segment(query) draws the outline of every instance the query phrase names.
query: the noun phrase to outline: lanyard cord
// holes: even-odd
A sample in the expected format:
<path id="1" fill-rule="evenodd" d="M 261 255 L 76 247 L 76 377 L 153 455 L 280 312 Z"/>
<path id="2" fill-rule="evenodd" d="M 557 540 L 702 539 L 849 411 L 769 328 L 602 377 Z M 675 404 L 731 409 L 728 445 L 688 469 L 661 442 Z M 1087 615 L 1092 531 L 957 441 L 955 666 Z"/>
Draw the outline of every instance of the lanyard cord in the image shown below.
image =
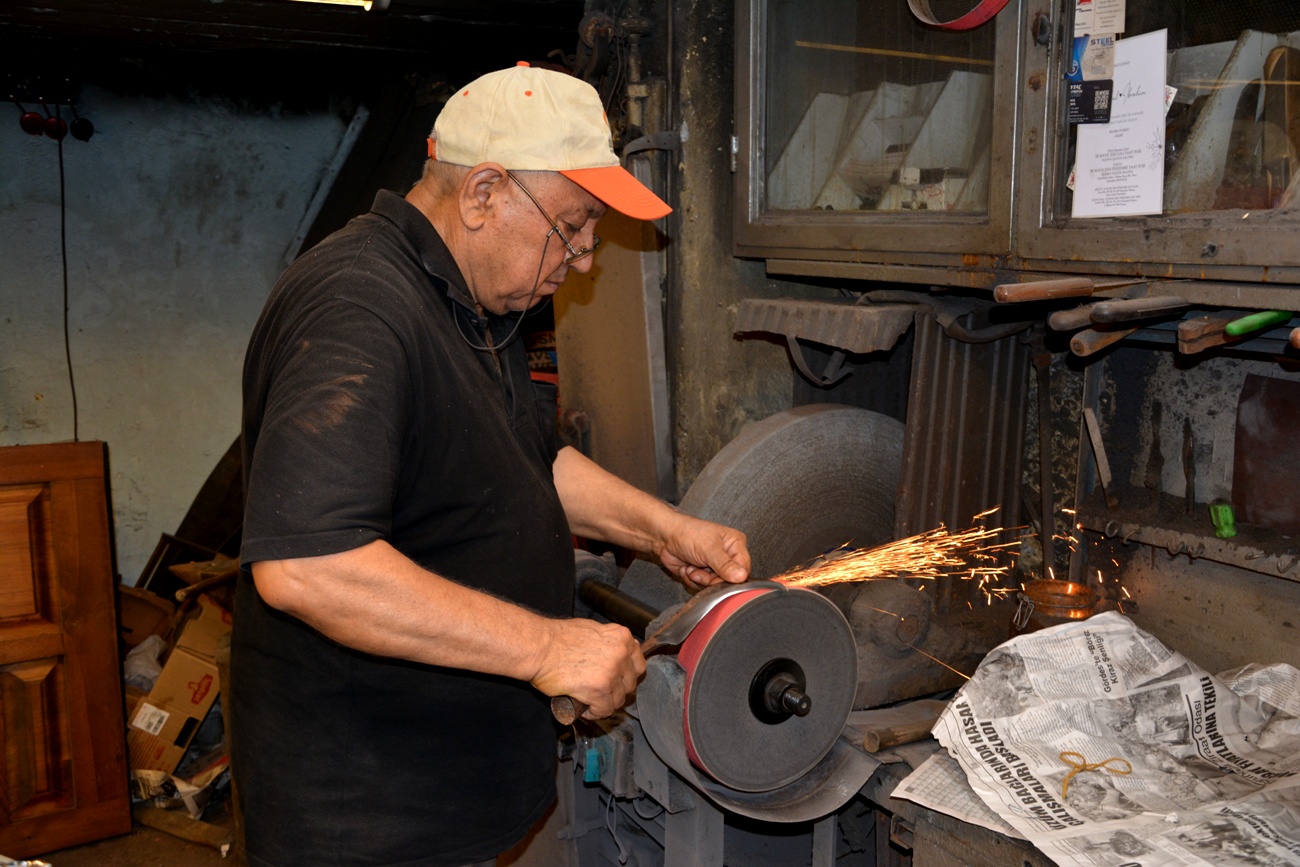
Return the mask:
<path id="1" fill-rule="evenodd" d="M 485 327 L 485 339 L 483 343 L 476 343 L 465 332 L 461 326 L 459 312 L 461 308 L 459 304 L 452 300 L 452 311 L 458 334 L 466 344 L 476 351 L 489 352 L 497 362 L 498 372 L 509 395 L 509 417 L 513 419 L 516 405 L 516 395 L 510 379 L 510 371 L 501 367 L 498 353 L 507 347 L 518 337 L 523 320 L 528 313 L 539 286 L 551 233 L 547 233 L 532 290 L 524 310 L 520 311 L 514 326 L 505 340 L 498 345 L 493 345 L 491 341 L 490 321 Z"/>
<path id="2" fill-rule="evenodd" d="M 456 323 L 458 333 L 466 344 L 477 351 L 489 352 L 495 354 L 508 346 L 518 337 L 522 321 L 529 312 L 529 308 L 540 284 L 540 279 L 545 262 L 546 253 L 552 233 L 547 233 L 532 290 L 524 310 L 520 312 L 515 324 L 511 331 L 503 342 L 494 346 L 488 339 L 483 343 L 476 343 L 466 334 L 461 325 L 459 314 L 460 307 L 453 301 L 453 317 Z"/>

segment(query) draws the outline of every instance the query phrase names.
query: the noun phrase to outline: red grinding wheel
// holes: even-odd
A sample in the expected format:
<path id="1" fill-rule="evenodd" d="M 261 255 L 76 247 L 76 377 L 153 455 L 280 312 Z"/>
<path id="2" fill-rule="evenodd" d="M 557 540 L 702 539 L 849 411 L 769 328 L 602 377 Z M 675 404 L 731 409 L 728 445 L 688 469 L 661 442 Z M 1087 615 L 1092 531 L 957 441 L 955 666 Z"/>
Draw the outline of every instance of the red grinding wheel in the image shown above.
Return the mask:
<path id="1" fill-rule="evenodd" d="M 770 791 L 797 780 L 814 767 L 834 746 L 850 714 L 857 684 L 856 646 L 850 627 L 838 608 L 823 596 L 807 589 L 763 589 L 728 597 L 708 613 L 683 644 L 676 659 L 686 673 L 683 713 L 686 752 L 692 764 L 725 786 L 744 792 Z M 775 712 L 762 706 L 765 689 L 773 677 L 796 680 L 811 704 L 805 714 Z"/>

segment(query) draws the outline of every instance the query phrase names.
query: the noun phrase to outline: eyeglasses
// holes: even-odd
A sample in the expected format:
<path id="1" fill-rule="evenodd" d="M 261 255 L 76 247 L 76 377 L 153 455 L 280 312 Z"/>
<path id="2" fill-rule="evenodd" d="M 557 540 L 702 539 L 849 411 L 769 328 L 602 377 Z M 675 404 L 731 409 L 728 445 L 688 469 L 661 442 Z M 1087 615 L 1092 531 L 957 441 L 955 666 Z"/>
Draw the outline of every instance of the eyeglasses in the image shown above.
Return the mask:
<path id="1" fill-rule="evenodd" d="M 513 173 L 507 171 L 508 176 L 513 180 L 528 197 L 551 226 L 551 231 L 547 235 L 548 239 L 553 232 L 561 241 L 569 253 L 564 260 L 565 265 L 571 265 L 589 256 L 597 250 L 602 240 L 594 235 L 592 247 L 575 248 L 564 235 L 557 224 L 540 204 L 536 198 Z"/>

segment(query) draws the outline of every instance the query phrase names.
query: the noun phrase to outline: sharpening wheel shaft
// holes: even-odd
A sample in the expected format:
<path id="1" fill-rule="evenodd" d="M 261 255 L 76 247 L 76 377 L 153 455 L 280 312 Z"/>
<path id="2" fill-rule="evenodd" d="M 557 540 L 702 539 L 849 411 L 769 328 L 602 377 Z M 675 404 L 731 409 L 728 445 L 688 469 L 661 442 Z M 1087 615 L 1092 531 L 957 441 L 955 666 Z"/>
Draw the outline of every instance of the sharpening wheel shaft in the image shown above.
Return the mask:
<path id="1" fill-rule="evenodd" d="M 687 753 L 693 764 L 723 785 L 745 792 L 766 792 L 795 781 L 812 769 L 832 749 L 849 716 L 857 685 L 856 647 L 850 626 L 836 606 L 815 591 L 758 589 L 725 599 L 696 626 L 679 651 L 678 661 L 686 672 L 683 712 Z M 772 670 L 796 671 L 805 682 L 802 691 L 812 702 L 806 715 L 784 714 L 775 719 L 755 709 L 755 692 Z"/>

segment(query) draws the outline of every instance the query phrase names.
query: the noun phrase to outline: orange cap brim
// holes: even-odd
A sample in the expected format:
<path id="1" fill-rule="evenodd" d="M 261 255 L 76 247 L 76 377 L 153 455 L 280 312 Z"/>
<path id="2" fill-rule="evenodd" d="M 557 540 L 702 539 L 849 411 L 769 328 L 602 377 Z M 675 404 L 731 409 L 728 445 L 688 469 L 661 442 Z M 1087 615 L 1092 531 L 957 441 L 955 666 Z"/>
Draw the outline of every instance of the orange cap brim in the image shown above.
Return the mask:
<path id="1" fill-rule="evenodd" d="M 560 172 L 610 207 L 634 219 L 653 220 L 661 218 L 671 213 L 672 208 L 621 166 L 602 167 L 564 170 Z"/>

